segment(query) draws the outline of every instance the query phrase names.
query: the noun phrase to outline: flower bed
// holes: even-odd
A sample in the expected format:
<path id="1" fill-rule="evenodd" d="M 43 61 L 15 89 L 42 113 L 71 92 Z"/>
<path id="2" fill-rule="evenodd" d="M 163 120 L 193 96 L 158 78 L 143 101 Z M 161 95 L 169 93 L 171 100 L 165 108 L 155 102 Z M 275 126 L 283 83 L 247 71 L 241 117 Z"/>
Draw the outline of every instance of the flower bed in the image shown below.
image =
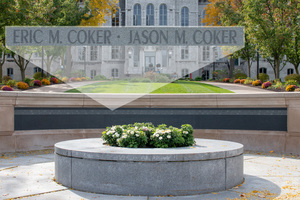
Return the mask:
<path id="1" fill-rule="evenodd" d="M 134 124 L 124 125 L 120 125 L 109 127 L 102 134 L 102 138 L 107 144 L 111 146 L 115 146 L 133 148 L 141 148 L 145 147 L 156 148 L 165 148 L 180 147 L 191 146 L 195 143 L 193 135 L 193 130 L 192 126 L 188 124 L 182 125 L 180 129 L 172 126 L 167 127 L 167 125 L 163 124 L 156 127 L 150 123 L 136 123 Z"/>

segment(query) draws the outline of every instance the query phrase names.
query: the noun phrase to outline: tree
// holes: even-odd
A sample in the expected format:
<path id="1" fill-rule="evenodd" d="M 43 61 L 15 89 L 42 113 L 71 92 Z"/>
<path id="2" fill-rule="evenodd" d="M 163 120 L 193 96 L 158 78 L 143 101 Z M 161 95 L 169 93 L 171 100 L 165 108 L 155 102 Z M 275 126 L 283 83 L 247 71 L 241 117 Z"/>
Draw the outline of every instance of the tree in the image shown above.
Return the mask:
<path id="1" fill-rule="evenodd" d="M 290 32 L 292 33 L 292 36 L 289 41 L 286 47 L 286 53 L 287 61 L 294 65 L 295 71 L 298 75 L 299 74 L 300 56 L 300 18 L 299 16 L 300 4 L 299 0 L 292 0 L 290 1 L 289 2 L 289 12 L 290 20 L 291 18 L 290 24 L 287 24 Z"/>
<path id="2" fill-rule="evenodd" d="M 118 0 L 90 0 L 89 3 L 89 8 L 91 11 L 92 17 L 86 20 L 87 19 L 83 19 L 81 25 L 88 26 L 97 26 L 101 25 L 106 22 L 105 17 L 111 17 L 113 13 L 115 13 L 116 12 L 118 7 L 117 6 Z"/>
<path id="3" fill-rule="evenodd" d="M 217 4 L 222 0 L 209 0 L 209 4 L 204 8 L 205 12 L 205 17 L 206 18 L 202 19 L 202 23 L 206 24 L 208 26 L 220 26 L 220 19 L 221 9 Z"/>
<path id="4" fill-rule="evenodd" d="M 292 36 L 291 33 L 287 27 L 290 21 L 290 18 L 288 14 L 289 9 L 288 6 L 288 1 L 270 0 L 248 0 L 243 2 L 245 7 L 244 11 L 246 16 L 245 18 L 245 22 L 247 26 L 247 31 L 253 44 L 255 44 L 265 58 L 271 58 L 274 60 L 274 64 L 272 67 L 274 71 L 276 80 L 280 78 L 280 64 L 286 52 L 285 48 L 288 44 L 288 39 Z"/>

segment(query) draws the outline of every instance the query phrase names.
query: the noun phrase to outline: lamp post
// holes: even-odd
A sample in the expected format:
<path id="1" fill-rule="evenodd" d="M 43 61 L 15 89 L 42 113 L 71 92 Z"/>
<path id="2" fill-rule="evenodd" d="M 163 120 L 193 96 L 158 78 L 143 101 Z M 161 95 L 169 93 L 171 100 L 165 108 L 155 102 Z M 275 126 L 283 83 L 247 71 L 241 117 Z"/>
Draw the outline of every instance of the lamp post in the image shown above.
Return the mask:
<path id="1" fill-rule="evenodd" d="M 259 79 L 259 49 L 257 49 L 257 79 Z"/>

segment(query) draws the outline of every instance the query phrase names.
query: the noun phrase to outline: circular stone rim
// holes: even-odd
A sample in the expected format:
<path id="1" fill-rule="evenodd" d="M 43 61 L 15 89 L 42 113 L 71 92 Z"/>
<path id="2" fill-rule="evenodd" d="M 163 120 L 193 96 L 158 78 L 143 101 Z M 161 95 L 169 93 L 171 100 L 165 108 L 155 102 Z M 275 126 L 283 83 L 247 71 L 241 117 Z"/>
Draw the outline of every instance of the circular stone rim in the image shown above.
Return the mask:
<path id="1" fill-rule="evenodd" d="M 99 138 L 90 138 L 88 139 L 83 139 L 64 141 L 55 144 L 55 153 L 62 156 L 77 158 L 83 158 L 95 160 L 118 161 L 136 161 L 140 162 L 151 161 L 190 161 L 213 160 L 238 156 L 243 154 L 244 146 L 239 143 L 221 140 L 201 139 L 195 139 L 196 143 L 194 146 L 187 147 L 167 148 L 130 148 L 114 147 L 103 144 L 103 140 Z"/>

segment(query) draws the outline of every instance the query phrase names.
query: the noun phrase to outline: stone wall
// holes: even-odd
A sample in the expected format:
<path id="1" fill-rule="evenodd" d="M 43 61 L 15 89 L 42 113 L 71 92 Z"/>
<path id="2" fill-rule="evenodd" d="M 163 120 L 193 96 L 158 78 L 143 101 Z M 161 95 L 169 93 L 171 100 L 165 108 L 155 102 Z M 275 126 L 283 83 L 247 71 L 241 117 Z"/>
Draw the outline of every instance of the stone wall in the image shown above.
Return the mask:
<path id="1" fill-rule="evenodd" d="M 238 130 L 216 129 L 199 129 L 195 130 L 195 137 L 200 138 L 208 138 L 235 141 L 244 144 L 246 150 L 261 151 L 266 152 L 271 151 L 283 153 L 289 153 L 300 154 L 300 125 L 299 121 L 300 117 L 300 93 L 270 93 L 266 94 L 186 94 L 182 95 L 174 94 L 156 94 L 146 95 L 133 101 L 121 108 L 186 108 L 212 108 L 287 108 L 287 131 L 265 130 Z M 40 93 L 0 92 L 0 152 L 9 152 L 33 150 L 47 149 L 52 148 L 55 143 L 60 141 L 81 138 L 101 137 L 101 129 L 70 129 L 48 130 L 15 130 L 15 108 L 95 108 L 105 108 L 96 101 L 82 94 Z M 122 101 L 126 98 L 131 98 L 133 95 L 117 95 L 101 94 L 101 98 L 113 103 L 117 104 L 118 101 Z M 266 123 L 269 117 L 265 117 Z M 248 120 L 251 121 L 251 115 Z"/>

